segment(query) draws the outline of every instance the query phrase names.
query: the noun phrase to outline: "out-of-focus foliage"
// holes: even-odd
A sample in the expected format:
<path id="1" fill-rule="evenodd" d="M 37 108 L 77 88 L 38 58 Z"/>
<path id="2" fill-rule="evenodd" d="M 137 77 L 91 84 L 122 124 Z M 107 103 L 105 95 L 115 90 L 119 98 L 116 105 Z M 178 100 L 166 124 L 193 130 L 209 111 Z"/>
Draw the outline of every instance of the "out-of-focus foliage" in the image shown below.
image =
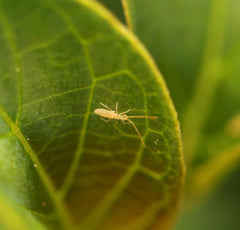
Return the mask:
<path id="1" fill-rule="evenodd" d="M 203 230 L 201 229 L 210 230 L 217 230 L 236 229 L 240 229 L 240 222 L 239 218 L 240 208 L 240 196 L 239 198 L 240 190 L 240 180 L 239 182 L 240 174 L 239 168 L 236 172 L 229 177 L 227 181 L 226 181 L 205 200 L 200 203 L 196 206 L 189 209 L 182 213 L 181 217 L 175 229 L 176 230 Z"/>

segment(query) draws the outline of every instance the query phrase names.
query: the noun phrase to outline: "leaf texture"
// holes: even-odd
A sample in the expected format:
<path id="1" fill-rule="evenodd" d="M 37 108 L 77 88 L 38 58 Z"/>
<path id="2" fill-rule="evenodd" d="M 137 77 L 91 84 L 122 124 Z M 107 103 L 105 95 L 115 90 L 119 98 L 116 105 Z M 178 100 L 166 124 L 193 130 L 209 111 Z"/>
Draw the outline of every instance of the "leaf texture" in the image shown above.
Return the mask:
<path id="1" fill-rule="evenodd" d="M 2 0 L 0 4 L 0 40 L 1 44 L 0 59 L 0 152 L 0 192 L 9 200 L 29 211 L 48 228 L 59 229 L 81 229 L 86 230 L 105 229 L 166 229 L 176 210 L 183 178 L 183 165 L 179 127 L 175 111 L 163 80 L 150 56 L 137 39 L 106 10 L 94 1 L 69 1 L 25 0 L 20 2 L 11 0 Z M 130 115 L 158 116 L 158 120 L 133 119 L 146 144 L 146 148 L 142 145 L 136 132 L 130 125 L 112 121 L 106 124 L 93 111 L 100 107 L 99 102 L 103 103 L 114 110 L 117 101 L 120 112 L 131 109 Z"/>

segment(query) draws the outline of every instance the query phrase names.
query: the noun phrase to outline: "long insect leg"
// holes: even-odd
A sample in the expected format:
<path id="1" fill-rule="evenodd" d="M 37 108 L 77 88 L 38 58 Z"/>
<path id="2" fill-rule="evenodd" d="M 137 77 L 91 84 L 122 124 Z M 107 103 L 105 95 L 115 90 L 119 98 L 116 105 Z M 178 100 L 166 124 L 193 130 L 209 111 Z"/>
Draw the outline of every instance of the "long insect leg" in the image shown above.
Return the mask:
<path id="1" fill-rule="evenodd" d="M 106 123 L 107 123 L 111 120 L 109 119 L 105 119 L 102 117 L 99 118 L 104 121 Z"/>
<path id="2" fill-rule="evenodd" d="M 100 102 L 100 106 L 101 105 L 107 109 L 111 111 L 114 111 L 112 109 Z"/>
<path id="3" fill-rule="evenodd" d="M 146 146 L 139 131 L 135 125 L 131 120 L 127 119 L 128 122 L 133 126 L 137 133 L 141 141 L 144 146 L 145 148 Z"/>
<path id="4" fill-rule="evenodd" d="M 116 102 L 116 105 L 115 112 L 118 113 L 118 102 Z"/>
<path id="5" fill-rule="evenodd" d="M 126 111 L 119 114 L 123 115 L 131 111 L 130 109 Z"/>

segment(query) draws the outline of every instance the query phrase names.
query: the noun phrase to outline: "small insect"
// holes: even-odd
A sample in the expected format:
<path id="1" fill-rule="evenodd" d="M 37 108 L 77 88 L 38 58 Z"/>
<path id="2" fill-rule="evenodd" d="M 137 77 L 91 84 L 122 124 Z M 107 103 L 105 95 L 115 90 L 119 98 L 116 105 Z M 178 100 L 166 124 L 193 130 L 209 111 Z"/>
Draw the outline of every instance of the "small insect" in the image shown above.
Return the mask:
<path id="1" fill-rule="evenodd" d="M 118 103 L 117 101 L 115 111 L 110 108 L 102 103 L 100 103 L 105 109 L 101 109 L 101 108 L 94 110 L 94 113 L 100 116 L 103 121 L 107 123 L 111 120 L 109 119 L 121 120 L 123 123 L 132 125 L 136 131 L 144 147 L 146 147 L 146 146 L 139 131 L 133 122 L 128 118 L 143 118 L 156 119 L 159 117 L 153 116 L 130 116 L 126 115 L 127 113 L 131 111 L 132 110 L 128 110 L 124 112 L 120 113 L 118 113 Z M 106 118 L 108 119 L 103 119 Z"/>

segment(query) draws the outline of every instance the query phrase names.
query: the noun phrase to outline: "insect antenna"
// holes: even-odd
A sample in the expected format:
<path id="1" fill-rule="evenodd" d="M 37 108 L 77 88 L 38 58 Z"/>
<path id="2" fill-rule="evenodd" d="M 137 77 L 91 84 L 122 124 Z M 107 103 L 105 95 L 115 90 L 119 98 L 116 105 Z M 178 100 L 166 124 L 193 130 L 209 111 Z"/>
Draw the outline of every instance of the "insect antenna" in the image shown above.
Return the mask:
<path id="1" fill-rule="evenodd" d="M 104 104 L 100 102 L 99 104 L 106 108 L 107 110 L 111 111 L 113 110 Z"/>
<path id="2" fill-rule="evenodd" d="M 146 146 L 139 131 L 135 125 L 131 120 L 127 119 L 128 122 L 133 126 L 137 133 L 141 141 L 144 146 L 145 148 Z"/>
<path id="3" fill-rule="evenodd" d="M 156 116 L 128 116 L 128 118 L 145 118 L 154 119 L 158 119 L 158 117 Z"/>

